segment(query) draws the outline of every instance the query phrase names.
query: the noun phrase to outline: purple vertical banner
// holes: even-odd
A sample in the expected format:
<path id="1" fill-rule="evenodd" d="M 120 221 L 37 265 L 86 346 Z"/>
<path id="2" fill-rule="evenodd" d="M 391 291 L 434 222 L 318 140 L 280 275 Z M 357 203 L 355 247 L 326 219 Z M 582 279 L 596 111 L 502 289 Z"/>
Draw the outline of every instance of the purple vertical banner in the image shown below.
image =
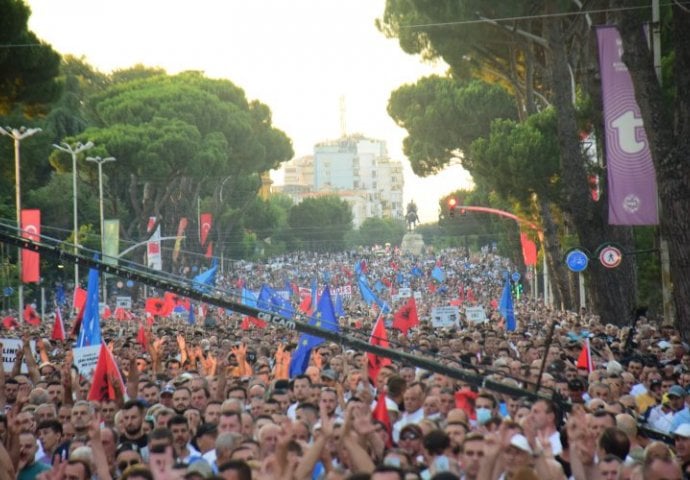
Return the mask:
<path id="1" fill-rule="evenodd" d="M 608 179 L 609 225 L 658 225 L 657 194 L 656 175 L 639 107 L 636 101 L 632 82 L 628 69 L 621 59 L 623 50 L 622 42 L 616 26 L 604 26 L 597 29 L 602 88 L 606 142 L 606 155 Z"/>

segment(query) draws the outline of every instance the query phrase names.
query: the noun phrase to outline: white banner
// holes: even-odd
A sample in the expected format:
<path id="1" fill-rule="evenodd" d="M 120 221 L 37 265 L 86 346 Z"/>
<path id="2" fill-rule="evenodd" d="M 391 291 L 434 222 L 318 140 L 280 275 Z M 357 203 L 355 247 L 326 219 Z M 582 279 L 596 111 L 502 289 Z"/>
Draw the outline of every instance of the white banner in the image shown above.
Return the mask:
<path id="1" fill-rule="evenodd" d="M 477 324 L 486 322 L 487 320 L 486 314 L 483 306 L 469 306 L 465 308 L 465 314 L 468 321 L 469 322 Z"/>
<path id="2" fill-rule="evenodd" d="M 459 308 L 455 306 L 432 307 L 432 326 L 436 328 L 459 326 Z"/>
<path id="3" fill-rule="evenodd" d="M 132 298 L 129 296 L 117 296 L 116 299 L 116 308 L 118 308 L 131 309 L 132 303 Z"/>
<path id="4" fill-rule="evenodd" d="M 153 234 L 152 234 L 147 243 L 147 260 L 148 268 L 156 270 L 162 270 L 162 266 L 161 243 L 160 239 L 161 235 L 160 230 L 160 223 Z M 157 221 L 155 217 L 149 217 L 148 229 L 149 233 Z"/>
<path id="5" fill-rule="evenodd" d="M 402 299 L 403 298 L 408 298 L 412 296 L 412 289 L 408 287 L 400 287 L 398 291 L 398 298 Z"/>
<path id="6" fill-rule="evenodd" d="M 98 360 L 101 345 L 92 345 L 90 346 L 73 348 L 74 362 L 80 374 L 88 378 L 92 377 Z"/>
<path id="7" fill-rule="evenodd" d="M 17 351 L 23 348 L 23 341 L 15 338 L 2 338 L 0 341 L 2 344 L 2 358 L 4 371 L 8 373 L 11 372 L 14 366 L 17 354 Z M 36 342 L 33 340 L 30 341 L 30 346 L 36 360 L 37 364 L 41 363 L 40 357 L 36 349 Z M 28 368 L 25 360 L 22 360 L 21 373 L 28 373 Z"/>

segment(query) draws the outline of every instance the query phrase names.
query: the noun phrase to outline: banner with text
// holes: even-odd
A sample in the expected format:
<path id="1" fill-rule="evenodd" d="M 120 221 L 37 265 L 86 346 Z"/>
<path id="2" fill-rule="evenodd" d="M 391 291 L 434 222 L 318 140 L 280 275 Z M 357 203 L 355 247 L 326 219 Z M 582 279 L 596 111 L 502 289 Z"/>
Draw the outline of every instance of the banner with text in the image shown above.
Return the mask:
<path id="1" fill-rule="evenodd" d="M 606 159 L 608 176 L 609 224 L 618 225 L 658 225 L 657 194 L 656 175 L 647 137 L 629 71 L 622 60 L 623 46 L 618 30 L 615 26 L 604 26 L 597 29 L 606 139 Z"/>

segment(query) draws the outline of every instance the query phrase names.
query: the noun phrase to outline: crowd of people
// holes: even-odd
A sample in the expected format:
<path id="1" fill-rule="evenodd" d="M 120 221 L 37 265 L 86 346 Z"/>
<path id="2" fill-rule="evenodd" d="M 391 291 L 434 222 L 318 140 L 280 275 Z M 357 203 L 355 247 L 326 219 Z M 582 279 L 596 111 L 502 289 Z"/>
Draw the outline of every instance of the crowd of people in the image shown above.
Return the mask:
<path id="1" fill-rule="evenodd" d="M 459 377 L 394 361 L 373 371 L 369 354 L 349 348 L 347 342 L 322 342 L 313 348 L 307 369 L 291 377 L 290 364 L 300 334 L 271 325 L 247 325 L 241 316 L 212 308 L 192 326 L 177 318 L 144 319 L 143 310 L 135 309 L 137 320 L 101 322 L 102 336 L 120 369 L 125 384 L 98 402 L 90 395 L 92 378 L 74 368 L 74 338 L 65 342 L 49 341 L 51 324 L 21 325 L 2 336 L 23 339 L 11 370 L 0 372 L 0 398 L 5 414 L 0 417 L 0 479 L 88 480 L 207 479 L 370 479 L 374 480 L 453 479 L 690 479 L 690 351 L 675 328 L 641 317 L 634 328 L 600 324 L 596 314 L 564 312 L 546 306 L 527 292 L 515 304 L 517 328 L 509 332 L 495 308 L 509 263 L 486 249 L 467 258 L 456 250 L 411 257 L 394 250 L 376 254 L 306 255 L 276 259 L 264 264 L 244 263 L 218 277 L 219 288 L 257 288 L 263 283 L 282 285 L 289 281 L 306 285 L 314 272 L 327 272 L 330 286 L 353 285 L 339 321 L 343 338 L 369 333 L 380 312 L 362 300 L 354 282 L 354 271 L 363 269 L 370 279 L 391 279 L 383 295 L 397 309 L 391 294 L 402 284 L 416 292 L 419 324 L 406 333 L 387 328 L 389 347 L 464 373 Z M 459 300 L 461 304 L 484 304 L 489 320 L 477 324 L 462 318 L 457 326 L 434 328 L 430 320 L 431 309 Z M 431 269 L 440 266 L 445 274 L 442 283 L 432 279 Z M 584 347 L 592 360 L 579 363 Z"/>

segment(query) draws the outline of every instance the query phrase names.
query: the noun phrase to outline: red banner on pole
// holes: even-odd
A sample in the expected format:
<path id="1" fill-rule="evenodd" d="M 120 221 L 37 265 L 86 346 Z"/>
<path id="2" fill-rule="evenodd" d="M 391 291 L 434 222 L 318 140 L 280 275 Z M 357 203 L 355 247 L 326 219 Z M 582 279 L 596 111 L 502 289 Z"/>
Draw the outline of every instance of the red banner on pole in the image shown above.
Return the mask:
<path id="1" fill-rule="evenodd" d="M 22 273 L 21 275 L 23 283 L 38 283 L 40 280 L 40 257 L 39 253 L 24 249 L 21 250 L 22 261 Z M 36 209 L 23 209 L 21 213 L 21 221 L 22 237 L 35 241 L 40 241 L 40 210 Z"/>

